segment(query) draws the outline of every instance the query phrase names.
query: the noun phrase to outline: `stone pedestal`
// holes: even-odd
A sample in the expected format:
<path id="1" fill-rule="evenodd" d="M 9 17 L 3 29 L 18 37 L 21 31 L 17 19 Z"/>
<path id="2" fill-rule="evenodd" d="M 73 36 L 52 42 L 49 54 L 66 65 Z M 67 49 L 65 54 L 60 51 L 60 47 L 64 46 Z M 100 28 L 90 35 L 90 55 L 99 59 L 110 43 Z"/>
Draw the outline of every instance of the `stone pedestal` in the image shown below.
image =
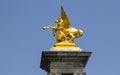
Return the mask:
<path id="1" fill-rule="evenodd" d="M 91 54 L 91 52 L 79 51 L 43 51 L 42 54 L 40 67 L 44 70 L 47 71 L 48 75 L 86 75 L 86 72 L 85 74 L 84 69 Z"/>

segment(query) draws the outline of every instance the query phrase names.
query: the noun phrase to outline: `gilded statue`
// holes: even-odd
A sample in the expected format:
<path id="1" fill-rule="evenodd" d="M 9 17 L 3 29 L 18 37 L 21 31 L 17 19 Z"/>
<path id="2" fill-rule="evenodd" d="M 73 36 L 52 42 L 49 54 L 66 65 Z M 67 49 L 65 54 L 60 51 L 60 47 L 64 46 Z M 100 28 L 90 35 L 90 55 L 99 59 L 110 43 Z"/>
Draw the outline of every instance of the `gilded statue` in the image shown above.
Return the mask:
<path id="1" fill-rule="evenodd" d="M 52 26 L 46 26 L 42 28 L 45 30 L 51 28 L 52 30 L 52 35 L 55 36 L 56 36 L 56 44 L 60 44 L 58 43 L 65 44 L 76 44 L 76 40 L 74 39 L 79 38 L 81 38 L 83 34 L 83 31 L 79 29 L 79 30 L 70 26 L 70 21 L 64 10 L 62 6 L 61 7 L 61 17 L 55 20 L 56 25 Z"/>

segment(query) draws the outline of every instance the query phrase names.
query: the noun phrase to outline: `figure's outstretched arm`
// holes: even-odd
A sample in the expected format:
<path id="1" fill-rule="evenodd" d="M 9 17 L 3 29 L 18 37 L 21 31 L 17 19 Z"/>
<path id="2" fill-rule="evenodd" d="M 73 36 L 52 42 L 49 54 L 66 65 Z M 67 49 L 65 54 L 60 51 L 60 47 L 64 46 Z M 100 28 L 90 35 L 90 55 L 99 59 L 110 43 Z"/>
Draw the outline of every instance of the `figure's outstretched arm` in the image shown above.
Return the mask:
<path id="1" fill-rule="evenodd" d="M 55 26 L 47 26 L 43 27 L 43 30 L 50 29 L 48 28 L 55 29 Z"/>

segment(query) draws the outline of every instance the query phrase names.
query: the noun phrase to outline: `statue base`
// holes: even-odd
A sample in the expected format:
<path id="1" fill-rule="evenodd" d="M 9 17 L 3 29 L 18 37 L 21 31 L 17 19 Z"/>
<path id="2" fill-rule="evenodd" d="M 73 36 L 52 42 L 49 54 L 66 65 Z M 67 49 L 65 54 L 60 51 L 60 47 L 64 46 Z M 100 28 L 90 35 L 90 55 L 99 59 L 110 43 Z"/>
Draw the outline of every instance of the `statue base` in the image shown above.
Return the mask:
<path id="1" fill-rule="evenodd" d="M 80 47 L 76 47 L 76 44 L 74 43 L 57 43 L 49 50 L 54 51 L 82 51 Z"/>
<path id="2" fill-rule="evenodd" d="M 40 67 L 47 72 L 48 75 L 86 75 L 86 72 L 84 72 L 84 69 L 86 65 L 91 54 L 91 52 L 81 51 L 72 51 L 74 52 L 66 51 L 42 51 L 42 54 Z"/>
<path id="3" fill-rule="evenodd" d="M 69 43 L 65 42 L 67 43 L 62 42 L 61 43 L 57 43 L 53 46 L 56 47 L 76 47 L 76 44 L 74 43 Z"/>
<path id="4" fill-rule="evenodd" d="M 83 51 L 78 47 L 71 47 L 73 48 L 67 47 L 62 47 L 64 48 L 58 47 L 53 47 L 49 50 L 54 51 Z"/>

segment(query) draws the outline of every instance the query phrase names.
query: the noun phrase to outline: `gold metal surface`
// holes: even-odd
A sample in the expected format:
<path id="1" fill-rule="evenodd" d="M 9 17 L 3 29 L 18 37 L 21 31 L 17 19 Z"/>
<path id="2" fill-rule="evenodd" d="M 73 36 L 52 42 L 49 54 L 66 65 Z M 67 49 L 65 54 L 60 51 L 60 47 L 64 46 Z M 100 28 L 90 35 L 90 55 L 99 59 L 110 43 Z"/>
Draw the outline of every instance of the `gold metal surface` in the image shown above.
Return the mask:
<path id="1" fill-rule="evenodd" d="M 83 33 L 83 31 L 81 30 L 79 30 L 70 26 L 70 21 L 64 10 L 62 6 L 61 7 L 61 17 L 55 20 L 56 25 L 52 26 L 46 26 L 42 28 L 45 30 L 51 28 L 52 30 L 52 35 L 55 36 L 56 36 L 56 45 L 55 43 L 54 47 L 62 47 L 60 48 L 65 47 L 76 47 L 76 42 L 75 38 L 79 38 L 82 37 Z"/>

